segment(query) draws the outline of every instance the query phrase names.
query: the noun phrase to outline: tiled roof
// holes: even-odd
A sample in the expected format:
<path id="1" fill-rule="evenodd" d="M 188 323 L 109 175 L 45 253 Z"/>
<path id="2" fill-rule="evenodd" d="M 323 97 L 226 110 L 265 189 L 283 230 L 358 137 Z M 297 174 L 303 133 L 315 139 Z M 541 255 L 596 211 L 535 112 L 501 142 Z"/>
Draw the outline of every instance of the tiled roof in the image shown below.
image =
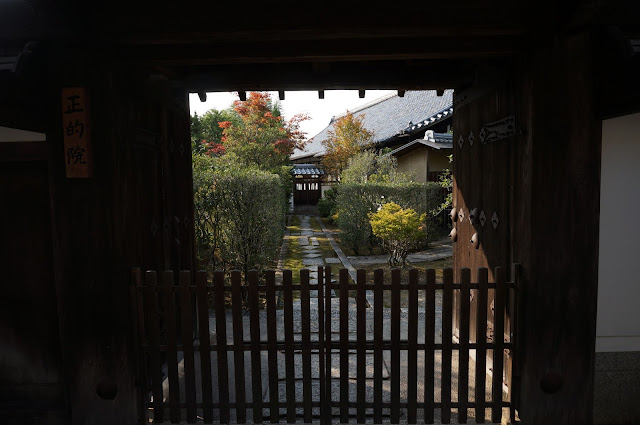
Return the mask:
<path id="1" fill-rule="evenodd" d="M 380 143 L 401 133 L 414 130 L 419 123 L 421 128 L 427 128 L 431 125 L 448 117 L 452 111 L 452 104 L 453 90 L 446 90 L 442 96 L 437 96 L 436 91 L 407 91 L 403 98 L 393 94 L 382 97 L 351 111 L 356 117 L 364 115 L 363 122 L 365 128 L 374 133 L 374 143 Z M 328 126 L 310 140 L 303 151 L 296 150 L 291 157 L 293 159 L 305 157 L 322 155 L 325 151 L 322 141 L 327 139 L 329 131 L 333 129 L 334 122 L 346 114 L 346 112 L 336 117 Z"/>
<path id="2" fill-rule="evenodd" d="M 291 173 L 295 175 L 324 175 L 325 171 L 318 167 L 314 164 L 294 164 Z"/>
<path id="3" fill-rule="evenodd" d="M 419 144 L 433 148 L 438 150 L 445 149 L 453 149 L 453 138 L 452 134 L 436 133 L 430 130 L 425 133 L 425 137 L 422 139 L 416 139 L 406 144 L 401 146 L 394 150 L 389 153 L 389 155 L 395 155 L 417 144 Z"/>
<path id="4" fill-rule="evenodd" d="M 440 111 L 418 123 L 408 126 L 403 130 L 406 132 L 414 131 L 423 127 L 427 127 L 437 123 L 449 117 L 453 114 L 453 108 L 454 107 L 450 106 L 441 111 Z"/>

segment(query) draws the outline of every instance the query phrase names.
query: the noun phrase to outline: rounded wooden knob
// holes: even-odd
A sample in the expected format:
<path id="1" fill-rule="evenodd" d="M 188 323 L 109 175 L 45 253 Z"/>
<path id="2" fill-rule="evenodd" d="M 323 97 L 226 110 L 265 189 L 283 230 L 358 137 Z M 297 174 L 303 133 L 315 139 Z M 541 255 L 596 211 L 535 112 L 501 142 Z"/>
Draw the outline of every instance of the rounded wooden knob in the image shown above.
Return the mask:
<path id="1" fill-rule="evenodd" d="M 118 391 L 117 384 L 112 377 L 103 377 L 98 383 L 96 387 L 96 392 L 99 397 L 105 400 L 113 400 L 116 396 Z"/>
<path id="2" fill-rule="evenodd" d="M 548 394 L 552 394 L 558 392 L 562 386 L 563 380 L 561 376 L 556 373 L 552 372 L 544 375 L 540 382 L 540 386 L 543 391 Z"/>
<path id="3" fill-rule="evenodd" d="M 474 224 L 477 222 L 479 215 L 479 213 L 478 208 L 473 208 L 475 209 L 472 209 L 469 215 L 469 217 L 470 223 Z"/>
<path id="4" fill-rule="evenodd" d="M 478 233 L 474 233 L 470 241 L 470 242 L 477 250 L 479 247 L 479 238 Z"/>
<path id="5" fill-rule="evenodd" d="M 457 220 L 458 214 L 456 208 L 452 208 L 452 209 L 450 213 L 450 217 L 452 222 L 456 222 Z"/>

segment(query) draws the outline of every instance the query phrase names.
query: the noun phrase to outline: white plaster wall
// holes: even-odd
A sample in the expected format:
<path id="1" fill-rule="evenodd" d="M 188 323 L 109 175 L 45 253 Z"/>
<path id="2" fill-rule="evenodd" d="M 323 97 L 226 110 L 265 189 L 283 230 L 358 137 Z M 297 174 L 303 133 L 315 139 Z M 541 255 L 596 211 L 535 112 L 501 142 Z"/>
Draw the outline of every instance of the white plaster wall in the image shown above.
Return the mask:
<path id="1" fill-rule="evenodd" d="M 33 142 L 46 141 L 46 136 L 44 133 L 40 133 L 5 127 L 0 127 L 0 142 Z"/>
<path id="2" fill-rule="evenodd" d="M 603 121 L 601 177 L 600 230 L 596 351 L 601 352 L 628 351 L 640 351 L 640 225 L 638 218 L 640 214 L 640 113 Z"/>

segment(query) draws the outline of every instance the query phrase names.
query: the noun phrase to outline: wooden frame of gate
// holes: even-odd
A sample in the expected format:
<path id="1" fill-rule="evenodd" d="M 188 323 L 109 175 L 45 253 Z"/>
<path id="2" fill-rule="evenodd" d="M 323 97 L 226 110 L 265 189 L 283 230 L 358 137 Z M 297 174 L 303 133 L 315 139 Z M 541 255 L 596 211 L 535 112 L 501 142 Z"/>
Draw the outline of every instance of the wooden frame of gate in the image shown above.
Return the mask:
<path id="1" fill-rule="evenodd" d="M 292 284 L 292 271 L 284 270 L 282 285 L 277 285 L 274 271 L 248 273 L 248 286 L 243 286 L 240 271 L 232 271 L 228 283 L 223 272 L 214 272 L 211 286 L 206 272 L 181 271 L 177 276 L 171 271 L 132 271 L 132 314 L 135 319 L 141 378 L 140 405 L 145 421 L 161 422 L 250 423 L 296 421 L 329 423 L 334 417 L 345 423 L 353 416 L 359 424 L 372 417 L 374 423 L 382 423 L 384 415 L 393 424 L 399 423 L 402 414 L 407 423 L 467 422 L 469 415 L 479 423 L 488 419 L 496 424 L 506 417 L 515 420 L 519 380 L 517 376 L 503 376 L 504 371 L 519 371 L 517 367 L 505 367 L 504 360 L 516 362 L 517 331 L 515 313 L 519 302 L 518 269 L 513 265 L 514 282 L 506 282 L 506 270 L 497 267 L 495 282 L 489 284 L 487 268 L 478 269 L 476 282 L 471 283 L 471 269 L 462 269 L 460 283 L 453 283 L 453 269 L 444 269 L 442 281 L 437 283 L 435 269 L 420 273 L 414 269 L 408 271 L 408 283 L 402 283 L 400 269 L 392 269 L 390 283 L 384 283 L 383 270 L 375 270 L 373 283 L 367 283 L 365 270 L 358 270 L 356 283 L 350 282 L 347 270 L 340 269 L 337 282 L 332 281 L 331 267 L 318 267 L 319 283 L 311 283 L 308 270 L 300 270 L 300 284 Z M 487 300 L 491 294 L 495 300 L 495 333 L 506 336 L 488 343 L 486 336 Z M 478 299 L 477 326 L 475 340 L 469 340 L 470 298 L 473 291 Z M 452 338 L 453 298 L 460 298 L 459 343 Z M 482 360 L 489 351 L 493 354 L 493 375 L 488 377 L 485 362 L 470 362 L 470 354 Z M 366 355 L 373 356 L 372 391 L 367 391 L 368 369 Z M 350 295 L 355 294 L 355 320 L 349 318 Z M 505 312 L 508 307 L 512 313 L 511 329 L 505 329 Z M 294 298 L 299 296 L 299 321 L 295 323 Z M 389 376 L 383 380 L 383 366 L 389 360 Z M 384 307 L 385 291 L 390 292 L 390 308 Z M 405 290 L 407 309 L 401 308 L 401 294 Z M 335 323 L 333 303 L 338 304 L 339 320 Z M 422 292 L 425 307 L 420 310 L 418 299 Z M 349 355 L 355 351 L 355 365 L 350 365 Z M 312 303 L 311 291 L 317 291 L 317 303 Z M 440 333 L 436 330 L 439 316 L 442 324 Z M 212 317 L 209 312 L 211 302 L 215 311 Z M 355 369 L 355 382 L 349 378 Z M 470 371 L 476 376 L 470 383 Z M 284 308 L 278 308 L 279 297 Z M 451 372 L 457 365 L 457 376 Z"/>

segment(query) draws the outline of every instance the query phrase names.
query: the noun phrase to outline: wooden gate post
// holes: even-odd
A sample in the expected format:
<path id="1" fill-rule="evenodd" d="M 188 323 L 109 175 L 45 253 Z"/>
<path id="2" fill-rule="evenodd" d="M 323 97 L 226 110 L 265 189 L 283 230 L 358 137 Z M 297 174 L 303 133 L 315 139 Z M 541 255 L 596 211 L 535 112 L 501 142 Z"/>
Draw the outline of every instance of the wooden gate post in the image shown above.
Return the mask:
<path id="1" fill-rule="evenodd" d="M 507 267 L 512 263 L 521 263 L 520 285 L 523 307 L 519 314 L 521 328 L 516 376 L 521 377 L 519 415 L 523 423 L 592 423 L 598 260 L 600 182 L 601 121 L 597 113 L 596 82 L 592 55 L 594 42 L 589 33 L 540 34 L 516 62 L 505 65 L 498 77 L 481 76 L 473 87 L 456 91 L 454 126 L 454 203 L 457 240 L 454 244 L 454 268 Z M 471 310 L 483 308 L 475 299 L 471 301 Z M 512 312 L 508 312 L 504 329 L 509 329 Z M 494 324 L 491 313 L 487 329 L 490 334 Z M 486 329 L 473 323 L 470 329 Z M 475 234 L 478 245 L 469 243 Z M 492 298 L 487 301 L 491 312 Z M 473 210 L 480 215 L 471 217 Z"/>
<path id="2" fill-rule="evenodd" d="M 522 210 L 514 238 L 516 259 L 523 263 L 522 285 L 526 302 L 521 317 L 523 321 L 522 388 L 520 418 L 526 424 L 559 424 L 578 423 L 587 424 L 592 423 L 598 262 L 600 179 L 601 121 L 596 112 L 597 106 L 591 53 L 593 43 L 589 34 L 554 37 L 540 44 L 524 61 L 522 69 L 522 124 L 526 133 L 526 154 L 521 169 L 522 186 L 516 190 L 524 192 L 528 198 L 528 208 Z"/>

